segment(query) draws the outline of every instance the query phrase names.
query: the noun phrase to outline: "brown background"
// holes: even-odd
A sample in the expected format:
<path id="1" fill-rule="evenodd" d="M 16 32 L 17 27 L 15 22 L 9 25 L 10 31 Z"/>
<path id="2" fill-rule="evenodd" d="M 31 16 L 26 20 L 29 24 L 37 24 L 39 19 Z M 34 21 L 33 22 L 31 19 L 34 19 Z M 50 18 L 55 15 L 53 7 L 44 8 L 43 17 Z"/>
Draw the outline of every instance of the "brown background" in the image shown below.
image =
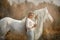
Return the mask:
<path id="1" fill-rule="evenodd" d="M 15 4 L 15 2 L 11 7 L 10 4 L 6 1 L 8 0 L 0 0 L 0 19 L 6 17 L 6 16 L 11 17 L 15 19 L 21 19 L 25 17 L 28 13 L 28 12 L 32 10 L 39 9 L 43 8 L 47 6 L 48 9 L 50 13 L 53 17 L 54 18 L 54 22 L 52 23 L 49 21 L 45 22 L 44 25 L 44 31 L 41 39 L 46 40 L 60 40 L 59 36 L 60 38 L 60 7 L 55 5 L 52 3 L 48 3 L 44 2 L 39 4 L 40 5 L 35 6 L 33 3 L 29 2 L 27 2 L 19 4 Z M 10 31 L 7 35 L 8 38 L 7 39 L 9 40 L 9 37 L 11 40 L 11 38 L 15 40 L 19 39 L 20 40 L 24 40 L 25 39 L 26 40 L 26 36 L 24 34 L 20 36 L 16 35 L 17 34 L 13 35 L 15 33 L 10 33 Z M 16 36 L 17 36 L 17 37 L 16 38 Z"/>

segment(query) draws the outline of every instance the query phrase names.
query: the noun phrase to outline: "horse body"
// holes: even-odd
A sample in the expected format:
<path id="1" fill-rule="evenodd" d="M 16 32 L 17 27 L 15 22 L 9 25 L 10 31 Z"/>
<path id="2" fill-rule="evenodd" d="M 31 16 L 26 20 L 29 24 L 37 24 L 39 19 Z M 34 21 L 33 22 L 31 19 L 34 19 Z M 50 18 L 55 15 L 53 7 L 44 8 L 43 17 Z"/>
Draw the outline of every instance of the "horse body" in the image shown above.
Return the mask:
<path id="1" fill-rule="evenodd" d="M 25 22 L 24 22 L 21 20 L 15 20 L 10 24 L 11 30 L 11 31 L 17 33 L 15 32 L 19 33 L 18 32 L 20 33 L 21 32 L 25 33 L 26 32 L 25 29 Z"/>

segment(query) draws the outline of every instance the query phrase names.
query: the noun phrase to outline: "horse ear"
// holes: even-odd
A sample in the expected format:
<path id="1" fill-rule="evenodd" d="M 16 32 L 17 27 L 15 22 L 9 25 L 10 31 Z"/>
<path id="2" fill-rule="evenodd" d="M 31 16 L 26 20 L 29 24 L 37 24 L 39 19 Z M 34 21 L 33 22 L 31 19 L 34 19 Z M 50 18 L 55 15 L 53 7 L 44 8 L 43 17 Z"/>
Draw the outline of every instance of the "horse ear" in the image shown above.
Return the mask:
<path id="1" fill-rule="evenodd" d="M 48 12 L 48 17 L 51 22 L 55 21 L 54 20 L 51 14 Z"/>

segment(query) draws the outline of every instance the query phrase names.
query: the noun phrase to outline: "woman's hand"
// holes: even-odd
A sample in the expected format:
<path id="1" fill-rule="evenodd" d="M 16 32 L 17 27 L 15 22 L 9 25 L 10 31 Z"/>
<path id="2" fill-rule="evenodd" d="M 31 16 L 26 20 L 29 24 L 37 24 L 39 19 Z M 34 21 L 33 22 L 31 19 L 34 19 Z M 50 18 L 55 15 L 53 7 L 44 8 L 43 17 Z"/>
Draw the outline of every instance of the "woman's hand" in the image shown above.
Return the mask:
<path id="1" fill-rule="evenodd" d="M 35 19 L 38 19 L 38 15 L 37 16 L 36 14 Z"/>
<path id="2" fill-rule="evenodd" d="M 38 25 L 36 24 L 33 26 L 36 27 Z"/>

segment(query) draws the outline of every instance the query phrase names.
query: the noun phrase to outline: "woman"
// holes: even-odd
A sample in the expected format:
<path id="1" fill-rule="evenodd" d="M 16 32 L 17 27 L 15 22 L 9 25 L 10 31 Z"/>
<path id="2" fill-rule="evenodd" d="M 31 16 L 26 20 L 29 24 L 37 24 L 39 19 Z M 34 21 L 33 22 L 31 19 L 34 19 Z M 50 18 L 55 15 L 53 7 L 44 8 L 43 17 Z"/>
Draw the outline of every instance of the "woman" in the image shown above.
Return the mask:
<path id="1" fill-rule="evenodd" d="M 34 18 L 34 14 L 31 12 L 30 11 L 26 20 L 26 26 L 27 30 L 28 40 L 34 40 L 34 31 L 36 27 L 36 23 L 32 20 Z"/>

